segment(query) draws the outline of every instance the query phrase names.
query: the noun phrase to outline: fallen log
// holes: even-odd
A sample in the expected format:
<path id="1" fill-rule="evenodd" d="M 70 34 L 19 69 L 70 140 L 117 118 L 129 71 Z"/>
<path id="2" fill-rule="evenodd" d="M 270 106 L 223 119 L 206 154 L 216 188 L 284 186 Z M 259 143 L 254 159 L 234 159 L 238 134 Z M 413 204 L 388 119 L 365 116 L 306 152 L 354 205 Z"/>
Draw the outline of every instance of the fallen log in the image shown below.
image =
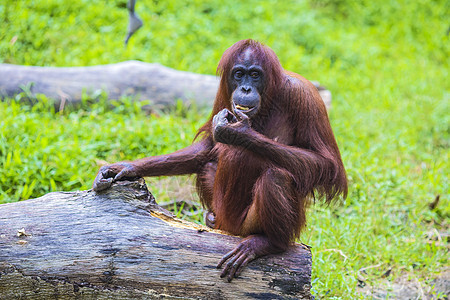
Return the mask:
<path id="1" fill-rule="evenodd" d="M 186 104 L 195 103 L 200 106 L 212 106 L 219 83 L 218 77 L 211 75 L 205 75 L 175 70 L 158 64 L 153 64 L 137 61 L 127 61 L 116 64 L 84 67 L 47 67 L 25 66 L 6 64 L 0 64 L 0 97 L 12 97 L 25 91 L 28 97 L 34 97 L 38 94 L 43 94 L 55 101 L 56 108 L 61 108 L 68 103 L 76 104 L 82 101 L 83 95 L 98 95 L 104 90 L 109 99 L 119 99 L 125 96 L 131 96 L 141 100 L 151 100 L 152 104 L 160 108 L 172 105 L 178 100 L 182 100 Z M 331 106 L 331 92 L 315 83 L 327 107 Z"/>
<path id="2" fill-rule="evenodd" d="M 36 199 L 0 205 L 0 299 L 151 299 L 155 298 L 184 299 L 310 299 L 311 254 L 307 246 L 299 244 L 291 246 L 288 251 L 280 255 L 272 255 L 251 262 L 241 275 L 230 283 L 220 277 L 220 270 L 215 268 L 222 255 L 234 248 L 240 238 L 175 218 L 169 212 L 158 206 L 142 179 L 134 182 L 125 181 L 114 184 L 111 189 L 98 193 L 92 191 L 66 192 L 55 192 Z"/>

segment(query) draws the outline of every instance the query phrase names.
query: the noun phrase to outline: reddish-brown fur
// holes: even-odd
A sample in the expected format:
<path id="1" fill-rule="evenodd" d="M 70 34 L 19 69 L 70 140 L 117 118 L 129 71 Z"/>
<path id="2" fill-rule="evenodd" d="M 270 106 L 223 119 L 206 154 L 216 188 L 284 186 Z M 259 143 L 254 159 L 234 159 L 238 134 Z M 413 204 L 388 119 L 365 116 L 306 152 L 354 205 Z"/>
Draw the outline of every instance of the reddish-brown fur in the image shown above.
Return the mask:
<path id="1" fill-rule="evenodd" d="M 212 117 L 224 108 L 231 110 L 231 94 L 227 82 L 231 68 L 239 55 L 250 47 L 268 76 L 260 110 L 251 120 L 253 131 L 249 132 L 247 138 L 252 141 L 242 146 L 235 146 L 216 144 L 213 150 L 213 158 L 218 162 L 213 193 L 204 186 L 205 176 L 211 176 L 208 172 L 199 175 L 197 187 L 203 203 L 216 214 L 216 226 L 236 234 L 241 234 L 241 225 L 252 202 L 258 201 L 260 232 L 266 234 L 276 244 L 283 248 L 297 236 L 305 224 L 305 213 L 308 196 L 323 196 L 328 203 L 339 194 L 347 195 L 347 181 L 340 155 L 328 118 L 325 106 L 316 89 L 310 82 L 297 74 L 285 71 L 281 66 L 277 57 L 271 49 L 251 40 L 244 40 L 235 44 L 225 52 L 219 64 L 218 73 L 222 76 L 211 117 L 199 131 L 203 139 L 212 140 Z"/>
<path id="2" fill-rule="evenodd" d="M 195 137 L 201 140 L 186 148 L 171 154 L 147 158 L 127 163 L 114 164 L 102 169 L 94 182 L 94 189 L 101 190 L 110 185 L 113 180 L 137 176 L 177 175 L 197 173 L 197 187 L 202 204 L 215 214 L 215 227 L 239 235 L 247 236 L 234 251 L 224 257 L 218 266 L 229 260 L 221 276 L 228 275 L 229 280 L 238 275 L 244 266 L 256 257 L 285 250 L 298 235 L 306 223 L 306 210 L 309 198 L 324 198 L 327 204 L 340 195 L 347 196 L 347 179 L 340 155 L 329 121 L 325 106 L 316 88 L 300 75 L 284 70 L 275 54 L 270 48 L 252 40 L 244 40 L 235 44 L 226 51 L 220 61 L 218 68 L 221 79 L 211 116 Z M 227 128 L 233 137 L 226 143 L 216 142 L 214 138 L 213 117 L 225 108 L 232 111 L 232 91 L 230 85 L 231 68 L 248 48 L 251 52 L 251 56 L 263 69 L 265 86 L 261 94 L 261 105 L 256 114 L 250 118 L 249 124 L 242 121 L 229 124 Z"/>

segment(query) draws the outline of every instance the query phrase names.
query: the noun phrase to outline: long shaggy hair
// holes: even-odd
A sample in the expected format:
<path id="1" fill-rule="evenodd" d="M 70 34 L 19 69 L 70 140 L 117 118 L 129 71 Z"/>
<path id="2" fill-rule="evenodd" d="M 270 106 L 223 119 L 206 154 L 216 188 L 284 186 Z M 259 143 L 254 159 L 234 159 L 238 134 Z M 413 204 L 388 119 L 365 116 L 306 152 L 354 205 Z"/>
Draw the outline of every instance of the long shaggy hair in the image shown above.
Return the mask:
<path id="1" fill-rule="evenodd" d="M 346 197 L 347 193 L 347 178 L 338 147 L 332 131 L 325 106 L 316 88 L 307 80 L 298 74 L 284 70 L 281 65 L 277 56 L 272 49 L 254 40 L 248 39 L 237 42 L 225 51 L 218 65 L 217 72 L 221 77 L 212 112 L 210 118 L 199 130 L 196 137 L 201 136 L 205 139 L 212 139 L 212 117 L 225 108 L 232 110 L 231 96 L 232 92 L 228 83 L 231 77 L 231 69 L 241 54 L 248 49 L 252 49 L 252 57 L 258 61 L 264 72 L 265 87 L 261 96 L 261 106 L 258 113 L 252 119 L 252 126 L 264 135 L 265 123 L 276 113 L 289 121 L 295 129 L 293 142 L 291 146 L 295 146 L 317 154 L 324 160 L 306 162 L 302 160 L 298 161 L 294 175 L 301 197 L 313 196 L 315 198 L 324 198 L 326 203 L 330 203 L 333 199 L 337 199 L 339 195 Z M 286 157 L 285 164 L 296 164 L 290 157 Z"/>

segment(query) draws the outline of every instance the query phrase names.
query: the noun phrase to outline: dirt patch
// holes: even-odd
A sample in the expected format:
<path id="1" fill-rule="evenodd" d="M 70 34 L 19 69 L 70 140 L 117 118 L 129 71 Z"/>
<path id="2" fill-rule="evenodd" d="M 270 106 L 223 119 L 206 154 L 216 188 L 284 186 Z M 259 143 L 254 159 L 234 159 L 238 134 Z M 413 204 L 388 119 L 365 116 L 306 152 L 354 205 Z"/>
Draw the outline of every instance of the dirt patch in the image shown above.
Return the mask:
<path id="1" fill-rule="evenodd" d="M 368 285 L 359 288 L 362 294 L 366 296 L 372 297 L 372 299 L 397 299 L 401 300 L 412 299 L 425 299 L 429 300 L 433 299 L 448 299 L 450 292 L 450 268 L 440 274 L 437 278 L 431 281 L 430 284 L 425 285 L 424 283 L 419 281 L 414 275 L 404 274 L 394 281 L 384 280 L 379 286 L 375 287 Z"/>

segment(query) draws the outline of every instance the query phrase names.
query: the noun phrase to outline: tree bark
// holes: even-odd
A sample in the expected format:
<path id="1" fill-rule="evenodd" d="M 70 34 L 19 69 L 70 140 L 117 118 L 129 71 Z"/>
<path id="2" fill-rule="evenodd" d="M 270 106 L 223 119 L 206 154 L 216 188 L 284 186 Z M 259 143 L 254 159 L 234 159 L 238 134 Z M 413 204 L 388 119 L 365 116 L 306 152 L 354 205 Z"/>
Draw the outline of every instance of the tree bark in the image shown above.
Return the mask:
<path id="1" fill-rule="evenodd" d="M 119 99 L 124 96 L 133 96 L 140 100 L 151 100 L 153 105 L 159 108 L 172 105 L 179 99 L 187 104 L 194 103 L 200 106 L 208 105 L 212 106 L 217 90 L 219 81 L 216 76 L 198 74 L 171 69 L 158 64 L 151 64 L 138 61 L 126 61 L 115 64 L 86 67 L 49 67 L 23 66 L 7 64 L 0 64 L 0 97 L 13 97 L 17 94 L 26 91 L 27 97 L 34 97 L 38 94 L 43 94 L 50 98 L 55 100 L 56 107 L 63 108 L 66 103 L 79 103 L 83 97 L 83 93 L 89 97 L 100 94 L 102 90 L 107 94 L 109 99 Z M 331 106 L 331 92 L 315 83 L 327 107 Z"/>
<path id="2" fill-rule="evenodd" d="M 306 245 L 298 244 L 291 246 L 287 252 L 258 259 L 250 263 L 240 276 L 230 283 L 219 277 L 220 273 L 216 266 L 221 257 L 236 246 L 240 238 L 175 218 L 169 212 L 158 206 L 142 179 L 134 182 L 125 181 L 114 184 L 112 188 L 100 193 L 89 191 L 51 193 L 36 199 L 0 205 L 0 299 L 152 299 L 157 298 L 182 299 L 310 299 L 311 253 Z"/>

